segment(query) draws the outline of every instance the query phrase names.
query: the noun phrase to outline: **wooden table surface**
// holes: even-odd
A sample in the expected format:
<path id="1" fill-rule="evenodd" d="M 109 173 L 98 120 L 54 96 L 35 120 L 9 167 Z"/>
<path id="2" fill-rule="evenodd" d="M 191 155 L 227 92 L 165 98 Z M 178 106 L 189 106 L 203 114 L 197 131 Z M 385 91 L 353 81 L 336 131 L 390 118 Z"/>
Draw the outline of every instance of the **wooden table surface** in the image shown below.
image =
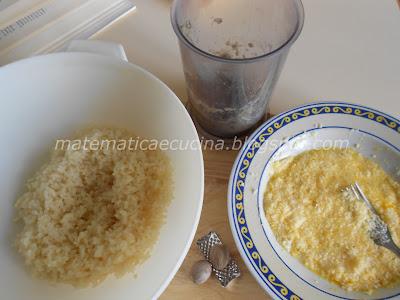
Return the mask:
<path id="1" fill-rule="evenodd" d="M 238 151 L 216 151 L 206 150 L 203 151 L 205 166 L 205 186 L 204 203 L 199 226 L 189 252 L 180 269 L 169 286 L 160 298 L 161 299 L 212 299 L 271 299 L 261 288 L 245 266 L 235 245 L 230 228 L 227 211 L 227 189 L 231 169 Z M 190 278 L 190 271 L 194 262 L 203 258 L 198 249 L 196 243 L 197 240 L 210 231 L 216 231 L 220 236 L 224 243 L 229 247 L 232 255 L 238 263 L 242 273 L 241 277 L 236 279 L 226 288 L 221 287 L 219 283 L 215 277 L 210 278 L 204 285 L 195 285 Z"/>

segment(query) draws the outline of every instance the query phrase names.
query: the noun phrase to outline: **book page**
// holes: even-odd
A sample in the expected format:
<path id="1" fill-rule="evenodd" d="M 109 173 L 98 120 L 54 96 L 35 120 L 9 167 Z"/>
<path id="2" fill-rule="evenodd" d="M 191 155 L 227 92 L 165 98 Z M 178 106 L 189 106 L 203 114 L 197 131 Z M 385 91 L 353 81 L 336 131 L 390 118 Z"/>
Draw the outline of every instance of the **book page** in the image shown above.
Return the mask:
<path id="1" fill-rule="evenodd" d="M 0 11 L 1 11 L 13 4 L 19 1 L 17 0 L 0 0 Z"/>
<path id="2" fill-rule="evenodd" d="M 25 12 L 20 13 L 18 17 L 5 25 L 1 24 L 0 27 L 0 51 L 9 47 L 13 44 L 27 37 L 33 33 L 43 28 L 47 24 L 61 18 L 70 12 L 88 3 L 91 0 L 51 0 L 45 1 L 32 1 L 35 2 L 39 2 L 38 5 L 28 8 Z M 17 4 L 21 4 L 24 0 L 14 0 Z M 11 9 L 17 6 L 16 4 L 12 7 L 8 7 Z M 11 1 L 9 0 L 0 0 L 1 1 Z"/>
<path id="3" fill-rule="evenodd" d="M 15 2 L 0 12 L 0 66 L 19 59 L 35 55 L 58 51 L 64 49 L 68 42 L 74 39 L 86 39 L 103 28 L 134 9 L 135 5 L 130 0 L 12 0 Z M 12 1 L 10 0 L 0 0 L 0 5 L 5 1 Z"/>

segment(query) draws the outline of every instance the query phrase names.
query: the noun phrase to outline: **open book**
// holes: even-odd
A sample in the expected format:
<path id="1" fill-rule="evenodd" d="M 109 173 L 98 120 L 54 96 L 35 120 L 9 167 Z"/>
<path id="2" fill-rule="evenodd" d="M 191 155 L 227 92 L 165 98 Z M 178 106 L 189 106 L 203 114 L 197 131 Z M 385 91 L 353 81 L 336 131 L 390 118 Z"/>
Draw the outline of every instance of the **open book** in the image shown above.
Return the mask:
<path id="1" fill-rule="evenodd" d="M 22 58 L 62 50 L 72 39 L 86 39 L 123 15 L 131 11 L 135 8 L 134 4 L 128 0 L 0 0 L 0 66 Z"/>

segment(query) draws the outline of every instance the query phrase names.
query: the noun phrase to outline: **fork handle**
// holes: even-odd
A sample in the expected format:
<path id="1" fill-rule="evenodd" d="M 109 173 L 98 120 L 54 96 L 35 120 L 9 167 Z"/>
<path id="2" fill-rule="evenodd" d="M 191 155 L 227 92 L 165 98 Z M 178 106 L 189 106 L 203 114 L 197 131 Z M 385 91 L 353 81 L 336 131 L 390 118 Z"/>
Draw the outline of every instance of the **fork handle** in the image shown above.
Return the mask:
<path id="1" fill-rule="evenodd" d="M 394 253 L 395 254 L 396 254 L 399 259 L 400 257 L 400 249 L 393 241 L 389 241 L 391 242 L 387 243 L 384 245 L 383 246 Z"/>

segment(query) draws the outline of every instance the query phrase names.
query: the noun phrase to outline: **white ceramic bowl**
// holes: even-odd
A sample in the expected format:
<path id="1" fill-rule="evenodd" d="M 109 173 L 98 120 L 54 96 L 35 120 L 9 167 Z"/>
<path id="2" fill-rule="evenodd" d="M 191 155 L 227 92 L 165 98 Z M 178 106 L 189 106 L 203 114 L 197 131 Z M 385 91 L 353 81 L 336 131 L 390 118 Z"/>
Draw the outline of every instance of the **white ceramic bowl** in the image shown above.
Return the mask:
<path id="1" fill-rule="evenodd" d="M 173 163 L 175 185 L 174 198 L 168 212 L 166 224 L 162 227 L 160 237 L 151 257 L 136 272 L 136 278 L 129 274 L 117 280 L 112 276 L 96 288 L 78 289 L 63 285 L 50 285 L 46 282 L 34 279 L 29 275 L 20 258 L 11 247 L 15 233 L 13 202 L 23 192 L 25 180 L 46 160 L 49 149 L 57 138 L 67 137 L 75 130 L 89 124 L 112 125 L 131 129 L 140 136 L 158 139 L 198 140 L 194 125 L 181 102 L 166 85 L 145 70 L 121 60 L 93 54 L 77 53 L 59 53 L 20 61 L 0 69 L 1 108 L 0 113 L 0 171 L 0 282 L 1 298 L 9 300 L 82 299 L 148 299 L 157 297 L 166 287 L 180 266 L 192 242 L 198 223 L 202 205 L 204 176 L 201 150 L 173 151 L 167 152 Z"/>
<path id="2" fill-rule="evenodd" d="M 379 290 L 371 295 L 346 291 L 326 281 L 307 269 L 278 244 L 264 214 L 263 197 L 270 174 L 271 163 L 289 156 L 293 156 L 307 150 L 325 147 L 351 147 L 377 162 L 398 181 L 400 181 L 400 121 L 388 115 L 370 108 L 351 104 L 326 102 L 302 106 L 283 113 L 266 122 L 255 131 L 241 151 L 232 170 L 228 194 L 228 204 L 229 218 L 233 235 L 240 253 L 248 268 L 262 287 L 275 299 L 394 299 L 400 299 L 400 286 Z"/>

